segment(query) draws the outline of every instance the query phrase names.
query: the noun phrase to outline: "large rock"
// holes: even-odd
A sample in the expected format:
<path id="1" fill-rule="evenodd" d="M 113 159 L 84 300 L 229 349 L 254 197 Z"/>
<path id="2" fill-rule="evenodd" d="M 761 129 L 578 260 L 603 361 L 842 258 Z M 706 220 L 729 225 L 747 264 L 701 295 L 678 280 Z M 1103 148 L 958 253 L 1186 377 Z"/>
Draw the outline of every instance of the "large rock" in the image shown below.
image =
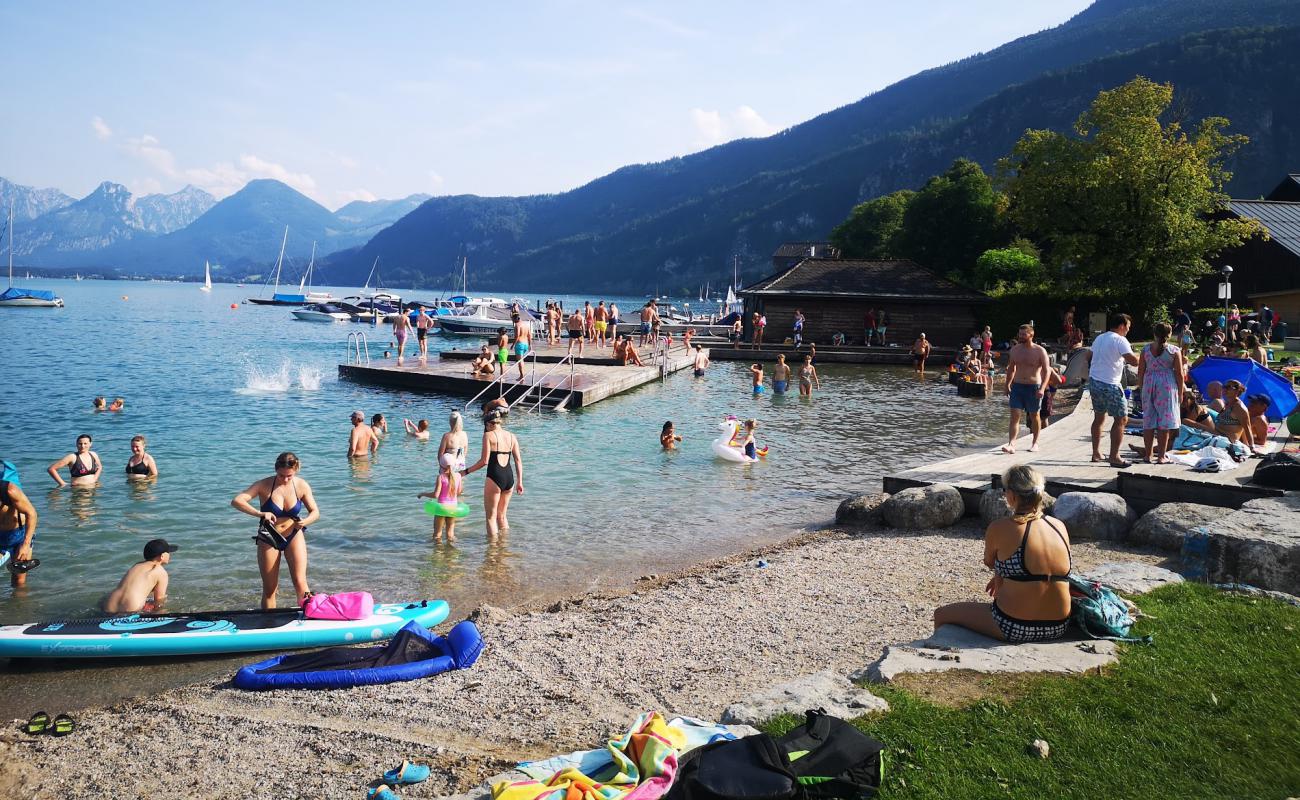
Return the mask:
<path id="1" fill-rule="evenodd" d="M 1053 510 L 1053 515 L 1065 523 L 1072 540 L 1090 540 L 1123 541 L 1136 520 L 1136 513 L 1120 495 L 1101 492 L 1066 492 L 1058 498 Z"/>
<path id="2" fill-rule="evenodd" d="M 1143 545 L 1170 551 L 1179 551 L 1187 533 L 1195 528 L 1212 523 L 1231 513 L 1232 509 L 1193 503 L 1174 502 L 1161 504 L 1141 516 L 1128 533 L 1127 541 L 1132 544 Z"/>
<path id="3" fill-rule="evenodd" d="M 1115 643 L 1110 641 L 1069 639 L 1046 643 L 1011 644 L 992 639 L 956 625 L 943 625 L 929 638 L 888 647 L 881 659 L 851 677 L 855 679 L 866 678 L 874 682 L 891 682 L 900 674 L 964 670 L 987 674 L 998 673 L 1047 673 L 1080 674 L 1114 662 L 1117 658 Z"/>
<path id="4" fill-rule="evenodd" d="M 986 525 L 996 520 L 1010 517 L 1012 513 L 1006 504 L 1004 490 L 999 488 L 990 488 L 982 494 L 979 503 L 979 514 Z M 1044 513 L 1051 514 L 1057 500 L 1050 495 L 1045 495 L 1043 508 Z"/>
<path id="5" fill-rule="evenodd" d="M 1143 594 L 1163 586 L 1183 582 L 1183 578 L 1180 574 L 1160 567 L 1134 562 L 1109 562 L 1085 571 L 1081 571 L 1081 576 L 1099 583 L 1123 594 Z"/>
<path id="6" fill-rule="evenodd" d="M 882 505 L 891 495 L 883 493 L 873 493 L 852 496 L 847 498 L 840 503 L 836 511 L 835 520 L 838 525 L 857 527 L 871 525 L 878 525 L 883 522 Z"/>
<path id="7" fill-rule="evenodd" d="M 1190 531 L 1183 542 L 1182 555 L 1186 575 L 1216 583 L 1240 583 L 1291 594 L 1300 594 L 1300 494 L 1252 500 L 1212 523 Z"/>
<path id="8" fill-rule="evenodd" d="M 881 506 L 885 522 L 895 528 L 918 530 L 949 527 L 961 519 L 965 512 L 965 505 L 959 490 L 948 484 L 938 483 L 927 486 L 908 488 L 890 496 Z"/>
<path id="9" fill-rule="evenodd" d="M 780 714 L 789 714 L 800 717 L 809 709 L 821 708 L 831 715 L 846 719 L 870 713 L 883 713 L 889 710 L 888 703 L 867 690 L 853 684 L 848 678 L 833 671 L 829 670 L 801 677 L 759 693 L 728 707 L 721 716 L 721 723 L 738 724 L 759 724 Z"/>

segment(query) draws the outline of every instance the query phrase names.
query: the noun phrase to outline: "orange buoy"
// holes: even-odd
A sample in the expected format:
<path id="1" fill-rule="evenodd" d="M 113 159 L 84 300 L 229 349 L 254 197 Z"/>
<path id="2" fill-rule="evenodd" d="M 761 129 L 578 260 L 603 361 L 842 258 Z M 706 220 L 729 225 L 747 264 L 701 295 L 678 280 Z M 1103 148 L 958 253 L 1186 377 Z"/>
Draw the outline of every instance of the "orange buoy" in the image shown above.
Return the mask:
<path id="1" fill-rule="evenodd" d="M 237 309 L 237 304 L 233 303 L 229 305 L 231 309 Z"/>

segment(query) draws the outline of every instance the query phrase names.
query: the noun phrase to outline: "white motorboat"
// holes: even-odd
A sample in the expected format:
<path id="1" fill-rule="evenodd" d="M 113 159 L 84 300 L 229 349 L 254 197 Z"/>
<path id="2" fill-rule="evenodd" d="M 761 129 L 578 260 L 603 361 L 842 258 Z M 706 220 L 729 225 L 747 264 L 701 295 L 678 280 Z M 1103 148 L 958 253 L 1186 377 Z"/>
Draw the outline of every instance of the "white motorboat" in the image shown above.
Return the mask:
<path id="1" fill-rule="evenodd" d="M 11 206 L 9 211 L 8 228 L 7 232 L 9 240 L 9 287 L 0 296 L 0 306 L 7 307 L 56 307 L 60 308 L 64 306 L 63 300 L 54 293 L 49 291 L 19 288 L 13 286 L 13 263 L 14 241 L 13 210 Z"/>
<path id="2" fill-rule="evenodd" d="M 444 334 L 480 336 L 495 336 L 500 328 L 504 328 L 512 334 L 514 322 L 511 316 L 517 311 L 522 318 L 530 321 L 534 336 L 540 336 L 543 332 L 543 322 L 528 309 L 525 301 L 517 300 L 512 303 L 496 298 L 471 298 L 466 301 L 463 307 L 452 313 L 438 316 L 437 320 Z"/>
<path id="3" fill-rule="evenodd" d="M 315 303 L 292 311 L 293 316 L 300 320 L 315 322 L 347 322 L 351 320 L 351 315 L 339 306 L 328 303 Z"/>

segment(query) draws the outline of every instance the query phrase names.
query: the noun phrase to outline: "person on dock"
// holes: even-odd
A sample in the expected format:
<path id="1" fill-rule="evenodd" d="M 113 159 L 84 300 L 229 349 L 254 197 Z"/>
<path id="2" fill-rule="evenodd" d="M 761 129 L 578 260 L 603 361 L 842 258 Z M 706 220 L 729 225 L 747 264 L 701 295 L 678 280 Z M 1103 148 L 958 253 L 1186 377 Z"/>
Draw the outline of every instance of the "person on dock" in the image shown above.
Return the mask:
<path id="1" fill-rule="evenodd" d="M 261 608 L 265 609 L 276 608 L 281 558 L 287 559 L 298 605 L 304 605 L 311 595 L 307 579 L 307 556 L 306 533 L 309 526 L 319 519 L 319 511 L 309 483 L 296 475 L 301 465 L 294 453 L 286 451 L 277 456 L 274 475 L 255 482 L 231 501 L 231 506 L 241 512 L 260 519 L 259 530 L 256 536 L 258 564 L 262 582 Z M 249 502 L 256 497 L 260 505 L 256 508 Z M 362 429 L 369 433 L 369 429 L 361 424 Z"/>
<path id="2" fill-rule="evenodd" d="M 752 349 L 762 349 L 764 331 L 766 324 L 766 316 L 756 311 L 753 314 L 752 323 L 754 331 Z"/>
<path id="3" fill-rule="evenodd" d="M 682 337 L 684 346 L 687 352 L 689 352 L 691 348 L 691 340 L 696 334 L 696 329 L 692 327 L 688 327 L 683 333 Z"/>
<path id="4" fill-rule="evenodd" d="M 575 309 L 567 324 L 567 328 L 569 340 L 567 354 L 572 356 L 574 343 L 578 343 L 578 357 L 581 358 L 583 354 L 585 344 L 584 333 L 584 319 L 580 309 Z"/>
<path id="5" fill-rule="evenodd" d="M 925 332 L 920 332 L 911 349 L 911 353 L 916 370 L 920 375 L 924 375 L 925 369 L 925 363 L 931 351 L 931 345 L 927 338 Z"/>
<path id="6" fill-rule="evenodd" d="M 1096 338 L 1089 352 L 1089 375 L 1087 385 L 1095 417 L 1091 427 L 1092 462 L 1104 461 L 1100 448 L 1101 433 L 1107 415 L 1113 418 L 1110 434 L 1109 464 L 1116 467 L 1128 466 L 1121 457 L 1120 451 L 1128 416 L 1128 404 L 1121 384 L 1126 364 L 1137 366 L 1138 359 L 1126 337 L 1131 327 L 1131 316 L 1117 312 L 1109 317 L 1109 330 Z"/>
<path id="7" fill-rule="evenodd" d="M 138 479 L 155 478 L 158 474 L 156 463 L 152 456 L 145 452 L 147 441 L 143 435 L 135 435 L 130 441 L 131 455 L 125 467 L 125 472 L 128 479 Z"/>
<path id="8" fill-rule="evenodd" d="M 812 355 L 805 355 L 803 366 L 799 369 L 800 391 L 801 396 L 811 397 L 813 386 L 820 390 L 820 383 L 818 374 L 814 365 Z"/>
<path id="9" fill-rule="evenodd" d="M 1154 341 L 1141 350 L 1137 382 L 1140 387 L 1143 410 L 1142 424 L 1144 445 L 1142 462 L 1151 463 L 1153 443 L 1157 464 L 1171 463 L 1167 454 L 1181 425 L 1179 410 L 1182 395 L 1186 391 L 1184 379 L 1184 359 L 1181 350 L 1169 342 L 1172 331 L 1171 326 L 1165 323 L 1157 323 L 1153 328 Z"/>
<path id="10" fill-rule="evenodd" d="M 102 471 L 102 463 L 99 457 L 91 448 L 93 441 L 91 435 L 83 433 L 76 438 L 76 451 L 49 465 L 47 472 L 61 488 L 67 485 L 57 470 L 68 467 L 70 483 L 74 486 L 92 486 L 96 484 Z"/>
<path id="11" fill-rule="evenodd" d="M 593 322 L 595 334 L 595 342 L 597 346 L 602 348 L 612 343 L 607 339 L 608 317 L 608 311 L 603 300 L 601 300 L 593 311 Z"/>
<path id="12" fill-rule="evenodd" d="M 614 343 L 613 356 L 615 361 L 621 365 L 644 366 L 635 347 L 633 345 L 629 336 L 625 335 Z"/>
<path id="13" fill-rule="evenodd" d="M 1009 395 L 1010 418 L 1007 443 L 1001 447 L 1003 453 L 1014 454 L 1022 414 L 1026 415 L 1032 436 L 1029 452 L 1037 452 L 1041 427 L 1040 410 L 1051 368 L 1047 350 L 1033 341 L 1035 331 L 1031 324 L 1022 324 L 1018 330 L 1017 343 L 1009 352 L 1006 379 Z"/>
<path id="14" fill-rule="evenodd" d="M 511 316 L 514 324 L 514 342 L 513 346 L 519 374 L 519 381 L 524 382 L 524 360 L 531 347 L 532 333 L 531 320 L 525 322 L 520 314 L 516 313 Z"/>
<path id="15" fill-rule="evenodd" d="M 868 347 L 872 345 L 876 332 L 876 317 L 874 309 L 868 308 L 864 316 L 864 328 L 863 345 Z"/>
<path id="16" fill-rule="evenodd" d="M 660 442 L 663 450 L 672 450 L 676 449 L 676 443 L 681 442 L 683 437 L 676 435 L 673 423 L 670 421 L 666 421 L 663 426 L 660 436 Z"/>
<path id="17" fill-rule="evenodd" d="M 693 375 L 696 377 L 703 377 L 710 362 L 708 356 L 704 353 L 700 344 L 694 344 L 693 369 Z"/>
<path id="18" fill-rule="evenodd" d="M 620 322 L 619 310 L 615 302 L 611 302 L 609 308 L 607 328 L 607 337 L 610 342 L 617 341 L 617 328 Z"/>
<path id="19" fill-rule="evenodd" d="M 399 313 L 394 316 L 392 324 L 392 330 L 397 346 L 397 365 L 401 366 L 403 362 L 406 342 L 411 326 L 410 320 L 404 310 L 399 310 Z"/>
<path id="20" fill-rule="evenodd" d="M 654 305 L 654 301 L 647 301 L 640 311 L 640 338 L 638 342 L 638 346 L 645 346 L 651 335 L 653 326 L 652 319 L 657 313 Z"/>
<path id="21" fill-rule="evenodd" d="M 885 309 L 877 309 L 877 339 L 880 346 L 886 346 L 886 338 L 889 322 L 889 317 Z"/>
<path id="22" fill-rule="evenodd" d="M 349 441 L 348 458 L 364 458 L 374 453 L 377 449 L 379 441 L 372 427 L 366 425 L 364 414 L 359 410 L 352 412 L 350 419 L 352 426 Z"/>
<path id="23" fill-rule="evenodd" d="M 433 319 L 427 312 L 425 307 L 419 306 L 415 324 L 420 358 L 427 358 L 428 352 L 427 336 L 433 325 Z"/>
<path id="24" fill-rule="evenodd" d="M 992 638 L 1013 643 L 1040 642 L 1061 639 L 1068 629 L 1071 607 L 1068 576 L 1072 570 L 1071 544 L 1064 523 L 1043 513 L 1046 480 L 1031 465 L 1013 466 L 1003 474 L 1004 499 L 1014 515 L 993 521 L 986 530 L 983 564 L 994 572 L 985 589 L 993 599 L 992 605 L 980 602 L 960 602 L 938 607 L 934 613 L 934 628 L 954 624 Z"/>
<path id="25" fill-rule="evenodd" d="M 407 434 L 419 440 L 424 441 L 429 438 L 429 422 L 425 419 L 420 419 L 417 424 L 408 418 L 404 418 L 403 421 L 404 428 Z"/>
<path id="26" fill-rule="evenodd" d="M 739 349 L 743 336 L 743 324 L 739 316 L 733 322 L 727 338 L 733 343 L 733 349 Z"/>
<path id="27" fill-rule="evenodd" d="M 522 459 L 517 437 L 502 428 L 503 414 L 495 407 L 485 413 L 483 419 L 485 428 L 480 459 L 462 473 L 467 476 L 480 469 L 487 467 L 487 477 L 484 483 L 484 504 L 488 539 L 494 539 L 510 527 L 506 515 L 512 493 L 524 494 Z"/>
<path id="28" fill-rule="evenodd" d="M 143 612 L 152 613 L 163 607 L 166 600 L 169 577 L 165 568 L 171 559 L 171 554 L 179 550 L 178 546 L 170 544 L 164 539 L 149 540 L 143 549 L 143 560 L 130 567 L 113 590 L 101 602 L 101 609 L 110 614 L 122 614 Z"/>
<path id="29" fill-rule="evenodd" d="M 594 315 L 594 311 L 589 301 L 584 301 L 584 306 L 583 313 L 585 337 L 594 342 L 595 338 Z"/>
<path id="30" fill-rule="evenodd" d="M 803 333 L 805 317 L 801 309 L 796 309 L 793 324 L 793 341 L 797 350 L 801 345 L 803 338 Z"/>
<path id="31" fill-rule="evenodd" d="M 505 368 L 508 362 L 510 350 L 509 340 L 509 335 L 505 327 L 500 327 L 497 329 L 496 342 L 496 365 L 498 374 L 503 376 Z"/>
<path id="32" fill-rule="evenodd" d="M 761 363 L 753 363 L 750 367 L 752 382 L 752 391 L 755 396 L 764 393 L 764 371 Z"/>
<path id="33" fill-rule="evenodd" d="M 483 344 L 481 348 L 479 355 L 475 357 L 471 365 L 472 373 L 477 377 L 491 377 L 495 372 L 495 368 L 494 359 L 487 344 Z"/>
<path id="34" fill-rule="evenodd" d="M 449 429 L 441 438 L 437 455 L 440 464 L 444 455 L 451 454 L 455 461 L 457 470 L 464 469 L 468 446 L 468 437 L 463 428 L 463 418 L 461 412 L 453 410 L 449 416 Z"/>
<path id="35" fill-rule="evenodd" d="M 10 462 L 0 461 L 0 473 L 14 480 L 0 480 L 0 552 L 8 553 L 12 587 L 25 586 L 27 572 L 40 563 L 33 559 L 33 541 L 36 533 L 39 516 L 33 504 L 17 482 L 16 470 Z"/>
<path id="36" fill-rule="evenodd" d="M 788 389 L 789 380 L 791 375 L 791 369 L 787 363 L 784 354 L 778 354 L 776 364 L 773 368 L 772 377 L 773 393 L 781 395 L 785 394 Z"/>

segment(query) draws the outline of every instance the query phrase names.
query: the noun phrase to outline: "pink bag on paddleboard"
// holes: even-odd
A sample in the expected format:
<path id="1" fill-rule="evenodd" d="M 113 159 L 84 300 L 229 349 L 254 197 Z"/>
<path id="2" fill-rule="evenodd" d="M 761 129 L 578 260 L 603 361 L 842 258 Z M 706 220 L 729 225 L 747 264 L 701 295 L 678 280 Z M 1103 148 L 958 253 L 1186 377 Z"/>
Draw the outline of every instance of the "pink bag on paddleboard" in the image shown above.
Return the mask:
<path id="1" fill-rule="evenodd" d="M 304 606 L 304 616 L 309 619 L 330 620 L 358 620 L 373 616 L 374 602 L 372 595 L 367 592 L 345 592 L 334 594 L 316 594 L 311 596 Z"/>

